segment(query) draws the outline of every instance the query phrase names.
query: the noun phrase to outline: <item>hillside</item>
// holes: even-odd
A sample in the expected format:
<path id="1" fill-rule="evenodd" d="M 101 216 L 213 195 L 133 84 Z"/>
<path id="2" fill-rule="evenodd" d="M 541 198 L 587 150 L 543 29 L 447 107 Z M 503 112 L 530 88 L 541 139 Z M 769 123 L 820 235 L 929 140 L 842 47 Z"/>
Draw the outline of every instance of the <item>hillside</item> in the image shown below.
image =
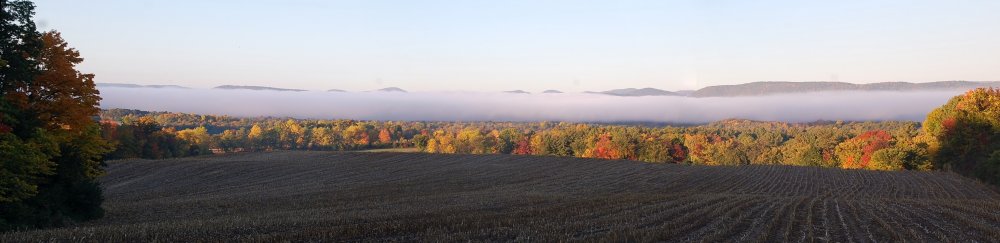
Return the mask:
<path id="1" fill-rule="evenodd" d="M 756 82 L 733 85 L 725 85 L 711 86 L 700 89 L 689 94 L 694 97 L 720 97 L 743 96 L 754 96 L 789 93 L 799 93 L 829 91 L 906 91 L 929 90 L 957 90 L 972 89 L 980 87 L 1000 87 L 1000 82 L 943 81 L 939 82 L 918 83 L 900 82 L 885 82 L 865 84 L 857 84 L 842 82 L 778 82 Z"/>
<path id="2" fill-rule="evenodd" d="M 452 155 L 409 153 L 274 152 L 237 154 L 153 161 L 145 160 L 111 161 L 102 183 L 105 189 L 107 217 L 73 227 L 2 234 L 0 241 L 126 241 L 137 242 L 162 241 L 412 241 L 527 240 L 544 242 L 574 240 L 607 241 L 680 241 L 684 240 L 725 241 L 990 241 L 1000 238 L 1000 195 L 981 184 L 953 174 L 924 172 L 884 172 L 787 166 L 716 167 L 642 163 L 629 161 L 500 155 Z"/>

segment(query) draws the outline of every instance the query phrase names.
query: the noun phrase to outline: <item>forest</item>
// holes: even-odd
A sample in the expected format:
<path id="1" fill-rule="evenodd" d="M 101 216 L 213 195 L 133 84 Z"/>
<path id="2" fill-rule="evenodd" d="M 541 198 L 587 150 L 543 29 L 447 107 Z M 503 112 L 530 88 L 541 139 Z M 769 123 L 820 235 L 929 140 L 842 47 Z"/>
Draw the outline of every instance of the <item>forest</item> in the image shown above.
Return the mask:
<path id="1" fill-rule="evenodd" d="M 112 109 L 101 112 L 102 135 L 117 145 L 117 149 L 108 156 L 112 159 L 137 157 L 144 158 L 164 158 L 225 152 L 275 150 L 358 150 L 384 148 L 414 148 L 431 153 L 492 154 L 536 155 L 635 160 L 660 163 L 682 163 L 712 165 L 779 164 L 890 170 L 908 169 L 921 170 L 930 169 L 926 144 L 920 142 L 919 122 L 821 122 L 800 124 L 741 120 L 726 120 L 698 126 L 652 126 L 557 122 L 422 122 L 334 120 L 304 120 L 285 118 L 238 118 L 222 116 Z"/>
<path id="2" fill-rule="evenodd" d="M 333 150 L 342 151 L 387 148 L 414 148 L 426 153 L 505 154 L 636 160 L 645 162 L 705 165 L 730 165 L 773 164 L 879 170 L 951 170 L 996 183 L 1000 152 L 995 141 L 999 141 L 998 91 L 993 89 L 976 89 L 955 98 L 946 105 L 932 112 L 924 123 L 900 121 L 861 122 L 825 121 L 798 123 L 755 121 L 734 119 L 689 126 L 632 125 L 561 122 L 471 122 L 318 120 L 266 117 L 246 118 L 166 112 L 154 112 L 120 109 L 102 110 L 100 117 L 102 136 L 115 145 L 115 150 L 108 155 L 108 159 L 135 158 L 155 159 L 230 152 L 283 150 Z"/>

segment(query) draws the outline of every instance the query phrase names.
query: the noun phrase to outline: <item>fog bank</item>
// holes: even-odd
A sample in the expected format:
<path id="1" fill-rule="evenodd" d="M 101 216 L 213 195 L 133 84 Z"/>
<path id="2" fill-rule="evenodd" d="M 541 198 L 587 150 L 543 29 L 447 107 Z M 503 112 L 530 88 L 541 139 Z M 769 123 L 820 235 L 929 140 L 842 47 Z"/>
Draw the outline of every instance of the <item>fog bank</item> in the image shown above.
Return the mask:
<path id="1" fill-rule="evenodd" d="M 536 121 L 623 122 L 627 121 L 700 123 L 732 118 L 773 121 L 802 122 L 825 120 L 865 121 L 870 120 L 901 120 L 922 121 L 931 110 L 942 105 L 953 96 L 963 93 L 963 90 L 945 91 L 884 92 L 878 91 L 844 92 L 825 92 L 749 97 L 726 97 L 698 98 L 667 96 L 623 97 L 594 94 L 571 93 L 553 94 L 523 94 L 472 92 L 423 92 L 411 93 L 389 92 L 326 92 L 314 91 L 294 92 L 235 90 L 101 87 L 102 109 L 116 108 L 239 116 L 266 116 L 331 119 L 452 121 Z"/>

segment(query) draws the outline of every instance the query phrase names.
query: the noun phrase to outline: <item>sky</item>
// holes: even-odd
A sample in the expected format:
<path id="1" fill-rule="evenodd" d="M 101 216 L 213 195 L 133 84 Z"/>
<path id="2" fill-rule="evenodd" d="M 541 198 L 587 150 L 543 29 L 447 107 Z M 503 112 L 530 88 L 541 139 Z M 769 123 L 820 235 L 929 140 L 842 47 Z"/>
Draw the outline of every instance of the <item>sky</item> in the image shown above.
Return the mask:
<path id="1" fill-rule="evenodd" d="M 571 0 L 439 1 L 381 0 L 325 1 L 316 0 L 256 1 L 189 0 L 163 1 L 95 0 L 37 0 L 36 21 L 42 30 L 55 29 L 87 59 L 78 69 L 96 74 L 98 83 L 172 84 L 200 88 L 229 84 L 320 90 L 335 89 L 361 91 L 393 86 L 413 91 L 496 91 L 520 89 L 535 92 L 552 89 L 570 92 L 649 87 L 671 90 L 696 89 L 704 86 L 764 81 L 840 81 L 862 83 L 887 81 L 1000 80 L 1000 1 L 980 0 L 926 1 L 922 0 L 878 1 L 706 1 L 626 0 L 604 1 Z"/>

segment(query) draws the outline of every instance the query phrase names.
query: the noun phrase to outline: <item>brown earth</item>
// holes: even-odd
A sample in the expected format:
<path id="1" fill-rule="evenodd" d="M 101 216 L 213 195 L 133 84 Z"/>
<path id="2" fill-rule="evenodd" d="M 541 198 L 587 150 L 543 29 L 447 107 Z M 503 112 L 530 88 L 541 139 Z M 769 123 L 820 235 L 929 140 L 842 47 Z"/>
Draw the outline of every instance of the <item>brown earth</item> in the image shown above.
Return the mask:
<path id="1" fill-rule="evenodd" d="M 989 186 L 946 172 L 886 172 L 786 166 L 710 167 L 573 158 L 499 155 L 451 155 L 412 153 L 269 152 L 162 160 L 131 160 L 111 162 L 104 180 L 106 218 L 63 228 L 0 234 L 0 241 L 282 241 L 544 241 L 834 241 L 995 241 L 1000 238 L 1000 195 Z"/>

